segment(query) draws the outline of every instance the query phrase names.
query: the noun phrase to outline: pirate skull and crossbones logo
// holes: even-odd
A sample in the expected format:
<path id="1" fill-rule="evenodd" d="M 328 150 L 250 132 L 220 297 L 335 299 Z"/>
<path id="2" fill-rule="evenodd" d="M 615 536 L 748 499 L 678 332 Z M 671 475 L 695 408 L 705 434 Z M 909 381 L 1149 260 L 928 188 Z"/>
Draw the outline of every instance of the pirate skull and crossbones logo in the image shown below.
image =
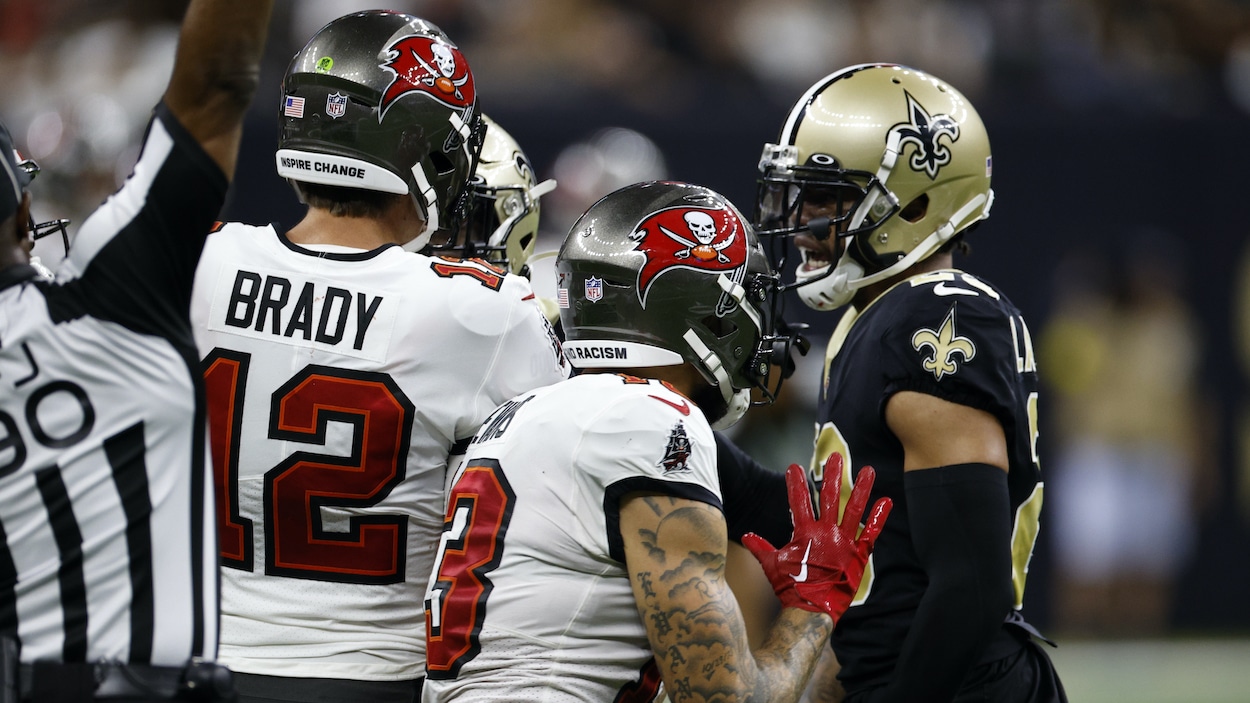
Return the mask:
<path id="1" fill-rule="evenodd" d="M 661 225 L 658 227 L 664 234 L 685 247 L 674 254 L 677 259 L 684 259 L 693 256 L 706 262 L 714 258 L 721 263 L 728 263 L 729 259 L 722 252 L 734 242 L 736 232 L 731 232 L 727 238 L 720 242 L 713 244 L 716 234 L 716 225 L 712 217 L 707 212 L 692 210 L 685 213 L 683 218 L 694 240 L 684 237 Z"/>
<path id="2" fill-rule="evenodd" d="M 456 59 L 450 48 L 443 44 L 433 42 L 430 47 L 435 66 L 430 65 L 416 51 L 412 51 L 413 56 L 418 63 L 426 70 L 426 74 L 420 79 L 425 85 L 435 87 L 447 94 L 452 94 L 458 99 L 464 99 L 460 89 L 469 79 L 468 73 L 458 79 L 453 78 L 456 72 Z"/>

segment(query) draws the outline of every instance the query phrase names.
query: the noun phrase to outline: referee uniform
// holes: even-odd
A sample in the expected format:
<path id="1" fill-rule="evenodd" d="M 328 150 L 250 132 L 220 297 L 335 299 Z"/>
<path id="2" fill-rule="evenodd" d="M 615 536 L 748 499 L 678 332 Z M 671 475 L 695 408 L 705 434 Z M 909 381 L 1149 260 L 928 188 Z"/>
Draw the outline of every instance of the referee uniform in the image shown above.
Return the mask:
<path id="1" fill-rule="evenodd" d="M 27 265 L 0 269 L 0 633 L 4 640 L 3 700 L 169 699 L 195 691 L 212 701 L 214 688 L 229 681 L 213 664 L 218 639 L 217 570 L 204 402 L 188 310 L 194 272 L 207 234 L 224 201 L 228 181 L 221 169 L 161 103 L 150 121 L 139 161 L 125 185 L 84 222 L 54 282 Z M 0 124 L 0 222 L 14 215 L 29 177 L 18 165 L 8 132 Z"/>

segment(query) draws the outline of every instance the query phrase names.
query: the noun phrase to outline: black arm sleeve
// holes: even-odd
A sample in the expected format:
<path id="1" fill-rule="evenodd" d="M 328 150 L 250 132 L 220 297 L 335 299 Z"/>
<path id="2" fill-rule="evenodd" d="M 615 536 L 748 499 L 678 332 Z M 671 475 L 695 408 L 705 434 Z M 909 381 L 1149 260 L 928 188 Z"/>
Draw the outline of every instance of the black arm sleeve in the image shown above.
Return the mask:
<path id="1" fill-rule="evenodd" d="M 743 534 L 752 533 L 760 535 L 776 547 L 785 546 L 791 539 L 793 528 L 784 474 L 768 470 L 753 459 L 721 433 L 716 432 L 717 466 L 729 538 L 740 543 Z"/>
<path id="2" fill-rule="evenodd" d="M 1011 514 L 1006 471 L 986 464 L 964 464 L 904 473 L 904 484 L 914 549 L 928 576 L 928 585 L 900 654 L 892 682 L 869 697 L 872 702 L 951 701 L 1012 608 L 1011 559 Z"/>

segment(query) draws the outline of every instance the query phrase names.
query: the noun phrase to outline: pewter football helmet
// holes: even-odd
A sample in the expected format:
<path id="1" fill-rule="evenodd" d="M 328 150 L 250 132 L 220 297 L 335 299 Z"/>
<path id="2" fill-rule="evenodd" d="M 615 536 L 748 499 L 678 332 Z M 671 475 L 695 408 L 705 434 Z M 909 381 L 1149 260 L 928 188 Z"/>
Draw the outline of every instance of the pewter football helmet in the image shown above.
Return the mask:
<path id="1" fill-rule="evenodd" d="M 404 248 L 422 250 L 436 231 L 449 237 L 463 206 L 467 184 L 481 148 L 482 130 L 472 72 L 458 48 L 436 25 L 411 15 L 373 9 L 340 17 L 323 27 L 292 59 L 283 81 L 277 166 L 279 175 L 295 183 L 310 183 L 412 196 L 427 225 Z"/>
<path id="2" fill-rule="evenodd" d="M 781 383 L 768 387 L 770 365 L 779 353 L 788 354 L 790 339 L 775 335 L 778 281 L 749 223 L 729 201 L 707 188 L 677 182 L 646 182 L 620 188 L 592 205 L 571 229 L 558 254 L 556 264 L 559 309 L 566 338 L 563 350 L 575 368 L 642 368 L 690 363 L 719 394 L 717 407 L 700 406 L 715 428 L 727 427 L 739 419 L 751 403 L 751 389 L 760 390 L 764 402 L 771 402 Z"/>

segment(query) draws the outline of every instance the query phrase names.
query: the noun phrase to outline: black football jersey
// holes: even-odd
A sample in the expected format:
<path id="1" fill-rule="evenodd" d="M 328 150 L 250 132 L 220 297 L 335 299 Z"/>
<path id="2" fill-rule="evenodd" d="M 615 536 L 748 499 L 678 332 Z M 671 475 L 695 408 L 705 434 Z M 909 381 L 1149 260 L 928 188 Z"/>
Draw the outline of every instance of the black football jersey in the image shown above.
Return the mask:
<path id="1" fill-rule="evenodd" d="M 890 397 L 900 391 L 915 391 L 989 412 L 1001 422 L 1009 447 L 1009 495 L 1015 524 L 1003 528 L 1012 530 L 1012 563 L 1016 610 L 1021 607 L 1029 557 L 1037 534 L 1043 487 L 1037 454 L 1037 371 L 1029 333 L 1021 314 L 999 289 L 976 277 L 955 269 L 922 274 L 895 285 L 861 312 L 848 311 L 831 337 L 820 399 L 813 471 L 818 482 L 833 478 L 819 475 L 825 459 L 835 450 L 844 454 L 843 505 L 849 496 L 848 481 L 865 464 L 875 467 L 876 477 L 870 504 L 887 495 L 895 504 L 879 538 L 856 599 L 839 623 L 831 642 L 842 668 L 840 676 L 848 691 L 884 683 L 891 674 L 928 581 L 912 545 L 903 478 L 903 447 L 885 423 L 884 410 Z M 1002 656 L 1002 648 L 989 646 L 985 656 Z"/>

